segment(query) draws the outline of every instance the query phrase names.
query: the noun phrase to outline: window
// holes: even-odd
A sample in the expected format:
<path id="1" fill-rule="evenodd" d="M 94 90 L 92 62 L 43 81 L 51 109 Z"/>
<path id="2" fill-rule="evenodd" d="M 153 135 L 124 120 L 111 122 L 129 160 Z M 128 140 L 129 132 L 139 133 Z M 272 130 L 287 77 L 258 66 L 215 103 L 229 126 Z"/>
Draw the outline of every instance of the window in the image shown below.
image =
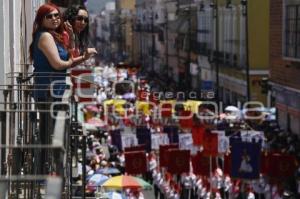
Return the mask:
<path id="1" fill-rule="evenodd" d="M 296 5 L 292 4 L 294 5 L 286 5 L 285 10 L 285 37 L 284 42 L 285 40 L 284 56 L 292 58 L 300 58 L 300 5 Z"/>
<path id="2" fill-rule="evenodd" d="M 70 6 L 72 4 L 83 4 L 84 0 L 48 0 L 48 2 L 54 3 L 56 5 L 61 7 L 65 7 L 65 8 Z"/>
<path id="3" fill-rule="evenodd" d="M 212 50 L 212 40 L 213 38 L 212 33 L 213 35 L 212 26 L 213 17 L 212 14 L 212 9 L 207 7 L 204 7 L 204 8 L 198 11 L 198 24 L 197 37 L 199 48 L 199 53 L 203 55 L 208 55 L 209 51 Z"/>
<path id="4" fill-rule="evenodd" d="M 50 0 L 50 2 L 58 6 L 64 7 L 68 7 L 69 5 L 69 0 Z"/>

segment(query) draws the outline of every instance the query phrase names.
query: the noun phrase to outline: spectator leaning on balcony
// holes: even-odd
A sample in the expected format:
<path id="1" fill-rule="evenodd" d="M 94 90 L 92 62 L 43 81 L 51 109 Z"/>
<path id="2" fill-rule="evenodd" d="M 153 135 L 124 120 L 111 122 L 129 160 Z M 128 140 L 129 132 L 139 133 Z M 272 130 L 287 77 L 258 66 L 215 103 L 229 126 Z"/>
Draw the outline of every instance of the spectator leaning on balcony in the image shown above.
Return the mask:
<path id="1" fill-rule="evenodd" d="M 30 58 L 33 62 L 34 70 L 34 89 L 33 96 L 36 102 L 45 101 L 49 100 L 50 94 L 49 90 L 52 83 L 53 83 L 53 92 L 50 93 L 56 96 L 62 96 L 65 88 L 64 82 L 66 73 L 66 69 L 70 68 L 73 64 L 73 58 L 69 54 L 67 49 L 64 43 L 63 37 L 64 27 L 61 20 L 61 14 L 59 10 L 55 5 L 51 4 L 43 4 L 38 10 L 33 25 L 32 42 L 29 49 L 30 53 Z M 60 81 L 60 83 L 55 83 L 55 81 Z"/>
<path id="2" fill-rule="evenodd" d="M 38 10 L 33 26 L 33 38 L 30 47 L 30 58 L 33 63 L 35 76 L 34 80 L 35 88 L 33 95 L 36 101 L 44 101 L 48 100 L 50 96 L 54 97 L 56 101 L 61 97 L 65 89 L 65 85 L 64 82 L 67 69 L 89 58 L 92 54 L 96 53 L 95 49 L 86 50 L 82 55 L 76 53 L 76 57 L 73 56 L 74 53 L 69 53 L 70 49 L 68 34 L 65 30 L 66 28 L 62 20 L 62 16 L 58 8 L 53 4 L 43 4 Z M 79 28 L 74 28 L 77 32 L 77 29 L 81 31 L 83 30 L 84 25 L 80 26 L 78 25 Z M 51 83 L 53 83 L 53 85 L 51 95 L 49 91 Z M 80 42 L 79 48 L 80 50 L 84 43 Z"/>
<path id="3" fill-rule="evenodd" d="M 97 53 L 96 49 L 94 48 L 88 48 L 89 25 L 89 15 L 87 10 L 84 6 L 80 5 L 73 5 L 67 9 L 64 13 L 64 21 L 65 19 L 64 25 L 66 30 L 68 34 L 65 39 L 69 49 L 74 58 L 74 62 L 78 64 L 87 59 L 92 55 Z"/>
<path id="4" fill-rule="evenodd" d="M 32 41 L 29 49 L 30 57 L 34 67 L 34 87 L 33 96 L 36 102 L 39 102 L 36 107 L 40 110 L 39 129 L 39 140 L 41 144 L 50 144 L 50 136 L 53 125 L 49 112 L 41 111 L 43 110 L 50 111 L 50 104 L 44 102 L 49 102 L 52 96 L 55 101 L 59 101 L 65 89 L 65 82 L 66 69 L 71 67 L 73 64 L 73 58 L 69 56 L 69 54 L 63 40 L 63 35 L 64 27 L 61 21 L 61 14 L 56 6 L 52 4 L 43 4 L 38 10 L 33 24 Z M 48 174 L 47 162 L 48 160 L 46 150 L 42 150 L 40 155 L 36 159 L 38 164 L 39 164 L 37 173 L 41 174 Z"/>
<path id="5" fill-rule="evenodd" d="M 49 112 L 41 111 L 44 110 L 50 111 L 50 104 L 44 102 L 60 101 L 66 87 L 65 82 L 66 70 L 71 67 L 77 64 L 78 61 L 87 59 L 91 54 L 87 53 L 83 56 L 76 57 L 76 61 L 70 54 L 65 38 L 66 33 L 64 24 L 62 20 L 62 16 L 57 6 L 48 3 L 41 5 L 37 11 L 33 26 L 32 38 L 32 42 L 29 48 L 30 59 L 33 63 L 34 71 L 34 86 L 33 97 L 36 102 L 43 102 L 36 105 L 40 112 L 39 139 L 41 144 L 50 144 L 50 134 L 53 127 L 53 123 L 51 120 Z M 44 174 L 48 172 L 45 167 L 47 160 L 45 151 L 43 149 L 38 161 L 40 163 L 39 172 Z"/>

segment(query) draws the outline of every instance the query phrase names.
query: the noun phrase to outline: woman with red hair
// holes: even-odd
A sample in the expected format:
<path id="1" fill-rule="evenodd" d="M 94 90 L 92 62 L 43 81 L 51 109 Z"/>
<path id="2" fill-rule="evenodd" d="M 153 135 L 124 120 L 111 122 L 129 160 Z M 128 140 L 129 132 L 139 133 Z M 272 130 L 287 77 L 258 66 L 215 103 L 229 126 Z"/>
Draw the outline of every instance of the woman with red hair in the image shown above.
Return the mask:
<path id="1" fill-rule="evenodd" d="M 40 144 L 50 144 L 50 139 L 53 127 L 53 122 L 50 115 L 50 108 L 51 107 L 49 102 L 54 101 L 59 101 L 66 87 L 65 83 L 66 69 L 70 68 L 73 64 L 73 58 L 69 56 L 68 51 L 64 43 L 64 27 L 61 19 L 61 14 L 58 8 L 52 4 L 42 4 L 37 11 L 33 26 L 32 41 L 29 51 L 30 55 L 30 59 L 33 63 L 34 71 L 34 86 L 33 97 L 37 103 L 37 107 L 39 110 L 39 124 L 38 139 Z M 49 162 L 46 150 L 41 150 L 35 159 L 35 163 L 38 170 L 35 172 L 38 174 L 48 174 L 49 170 Z"/>
<path id="2" fill-rule="evenodd" d="M 69 56 L 68 51 L 64 43 L 64 27 L 62 21 L 62 16 L 58 8 L 53 4 L 45 4 L 40 6 L 37 12 L 33 25 L 32 42 L 29 50 L 30 54 L 30 58 L 33 63 L 34 69 L 34 87 L 35 87 L 33 95 L 36 101 L 47 101 L 50 97 L 54 97 L 54 99 L 60 98 L 65 90 L 65 86 L 64 82 L 66 73 L 66 69 L 70 68 L 73 64 L 73 58 Z M 50 85 L 52 90 L 50 96 Z"/>

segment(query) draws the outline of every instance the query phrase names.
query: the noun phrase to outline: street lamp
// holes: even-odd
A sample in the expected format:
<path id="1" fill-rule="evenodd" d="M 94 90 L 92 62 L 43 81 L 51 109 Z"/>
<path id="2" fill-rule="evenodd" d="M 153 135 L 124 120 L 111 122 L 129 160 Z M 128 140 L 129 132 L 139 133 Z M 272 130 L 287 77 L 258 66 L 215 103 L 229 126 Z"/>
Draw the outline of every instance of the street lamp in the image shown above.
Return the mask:
<path id="1" fill-rule="evenodd" d="M 144 58 L 145 56 L 144 57 L 146 50 L 146 45 L 145 38 L 147 34 L 143 34 L 146 33 L 146 25 L 147 25 L 145 21 L 146 21 L 146 17 L 144 13 L 143 15 L 143 20 L 141 32 L 141 44 L 142 48 L 141 49 L 142 53 L 142 57 L 143 67 L 146 67 L 146 59 Z"/>
<path id="2" fill-rule="evenodd" d="M 151 22 L 151 35 L 152 39 L 151 52 L 151 73 L 154 73 L 154 61 L 155 47 L 155 43 L 154 28 L 154 12 L 152 9 L 150 18 Z"/>
<path id="3" fill-rule="evenodd" d="M 165 36 L 166 41 L 165 44 L 166 42 L 165 46 L 166 44 L 165 51 L 165 55 L 166 71 L 167 79 L 169 79 L 169 66 L 168 51 L 168 11 L 166 7 L 165 16 L 165 26 L 166 38 Z"/>
<path id="4" fill-rule="evenodd" d="M 215 51 L 214 53 L 212 48 L 212 50 L 215 64 L 216 81 L 215 86 L 215 98 L 218 103 L 219 101 L 219 28 L 218 23 L 219 25 L 218 12 L 218 0 L 213 0 L 215 1 L 211 3 L 210 6 L 213 10 L 213 18 L 215 18 Z"/>
<path id="5" fill-rule="evenodd" d="M 189 6 L 187 10 L 188 18 L 188 44 L 189 42 L 188 51 L 188 56 L 186 69 L 187 73 L 186 71 L 187 77 L 186 75 L 187 79 L 186 77 L 187 86 L 188 90 L 191 86 L 191 76 L 190 71 L 191 57 L 191 53 L 192 41 L 191 37 L 192 35 L 191 30 L 192 26 L 191 21 L 191 2 L 189 2 Z"/>
<path id="6" fill-rule="evenodd" d="M 248 4 L 247 0 L 241 0 L 242 9 L 242 13 L 244 17 L 245 23 L 245 47 L 246 61 L 245 66 L 246 64 L 246 74 L 247 92 L 247 101 L 249 101 L 251 100 L 250 85 L 250 78 L 249 57 L 249 52 L 248 29 L 248 13 L 247 8 L 248 10 Z"/>
<path id="7" fill-rule="evenodd" d="M 137 22 L 137 31 L 139 31 L 139 52 L 140 50 L 139 57 L 140 63 L 141 63 L 143 59 L 142 50 L 142 28 L 141 19 L 138 19 Z"/>

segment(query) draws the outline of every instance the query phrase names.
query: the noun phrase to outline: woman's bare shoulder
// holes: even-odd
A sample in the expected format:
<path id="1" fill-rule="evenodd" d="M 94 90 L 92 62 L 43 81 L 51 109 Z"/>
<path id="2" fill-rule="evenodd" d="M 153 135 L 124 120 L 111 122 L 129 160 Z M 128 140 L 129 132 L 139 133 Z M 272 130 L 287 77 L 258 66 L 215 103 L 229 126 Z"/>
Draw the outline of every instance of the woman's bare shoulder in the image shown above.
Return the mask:
<path id="1" fill-rule="evenodd" d="M 48 32 L 43 32 L 42 34 L 41 32 L 40 40 L 50 40 L 48 39 L 53 40 L 53 36 Z"/>

